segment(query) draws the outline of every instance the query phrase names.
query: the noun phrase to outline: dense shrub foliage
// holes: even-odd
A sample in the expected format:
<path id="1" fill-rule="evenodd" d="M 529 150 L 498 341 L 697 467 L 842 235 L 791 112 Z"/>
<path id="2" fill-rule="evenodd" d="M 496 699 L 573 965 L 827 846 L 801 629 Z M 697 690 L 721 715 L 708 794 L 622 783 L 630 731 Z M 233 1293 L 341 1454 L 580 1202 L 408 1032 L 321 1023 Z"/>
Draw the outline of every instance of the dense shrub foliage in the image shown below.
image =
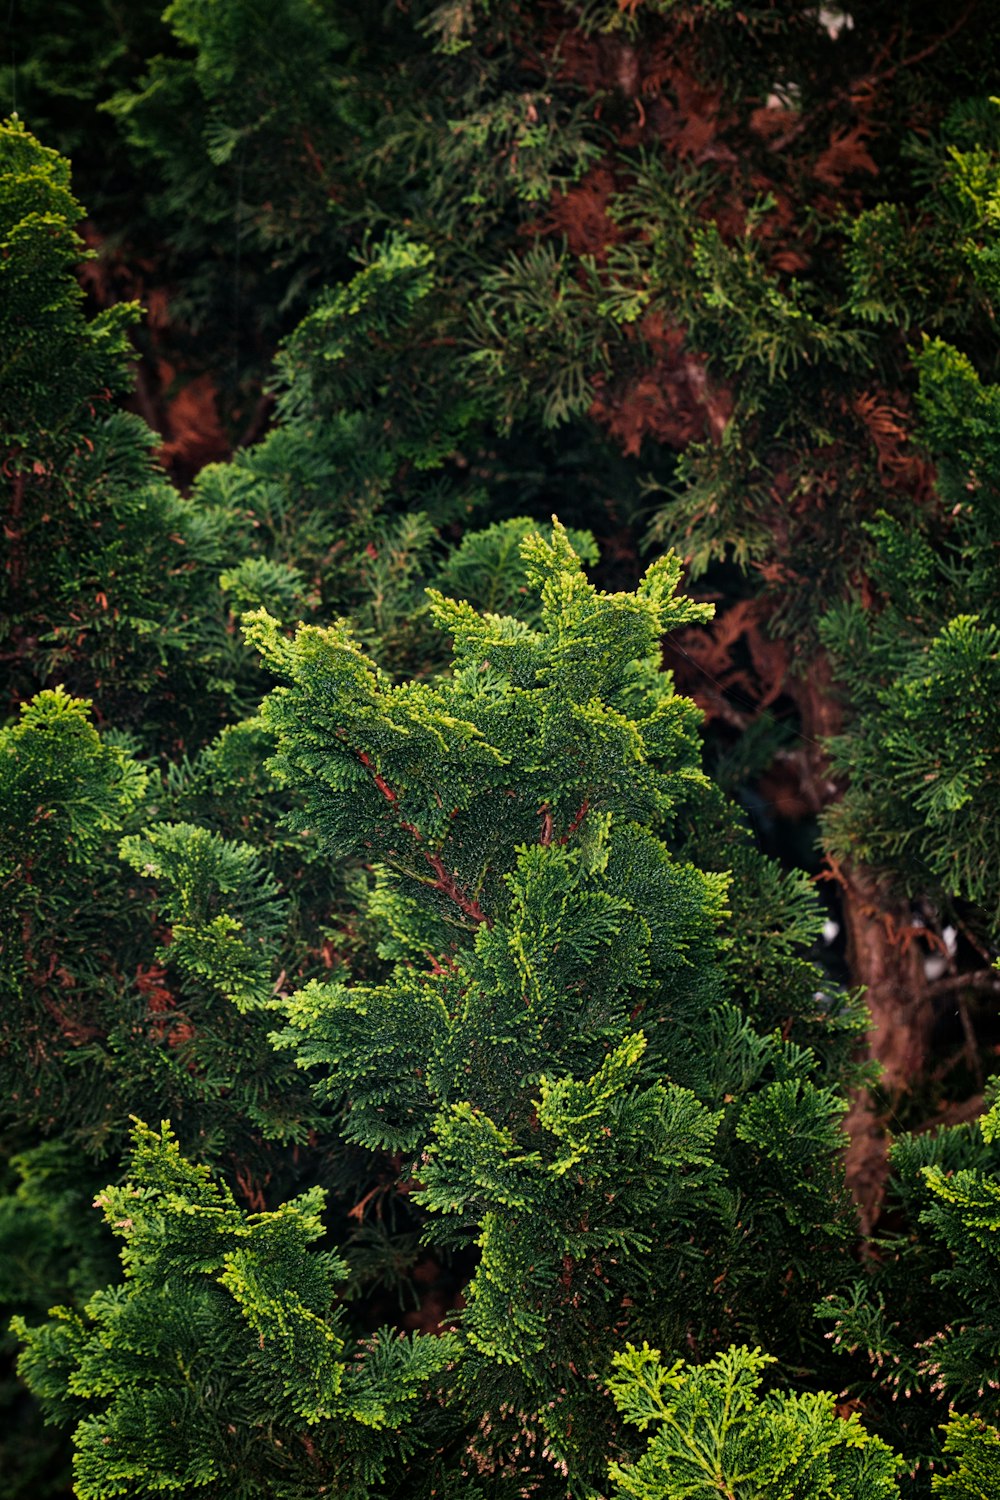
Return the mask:
<path id="1" fill-rule="evenodd" d="M 21 2 L 1 75 L 12 114 L 0 128 L 0 648 L 4 705 L 0 728 L 0 1463 L 9 1500 L 159 1496 L 631 1500 L 986 1500 L 1000 1492 L 998 853 L 1000 116 L 995 93 L 1000 21 L 987 0 L 948 14 L 928 5 L 475 0 L 353 7 L 329 0 L 181 0 L 130 5 Z"/>

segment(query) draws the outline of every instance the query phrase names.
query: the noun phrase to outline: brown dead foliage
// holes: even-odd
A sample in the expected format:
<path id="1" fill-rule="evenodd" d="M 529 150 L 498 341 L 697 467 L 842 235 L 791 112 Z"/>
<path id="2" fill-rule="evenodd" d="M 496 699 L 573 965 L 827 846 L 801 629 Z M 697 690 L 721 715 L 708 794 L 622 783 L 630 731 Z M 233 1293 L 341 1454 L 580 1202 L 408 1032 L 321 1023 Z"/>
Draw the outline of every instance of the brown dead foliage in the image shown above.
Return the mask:
<path id="1" fill-rule="evenodd" d="M 716 719 L 744 729 L 753 713 L 772 706 L 786 686 L 790 663 L 788 643 L 770 638 L 766 632 L 767 604 L 762 598 L 743 599 L 715 617 L 708 625 L 679 632 L 664 641 L 664 663 L 672 669 L 682 691 L 695 699 L 710 721 Z M 731 703 L 726 693 L 738 693 L 750 709 L 750 714 Z M 750 658 L 746 665 L 736 665 L 737 657 Z"/>
<path id="2" fill-rule="evenodd" d="M 625 453 L 636 457 L 646 437 L 678 450 L 691 442 L 710 437 L 718 441 L 732 410 L 732 398 L 723 385 L 708 379 L 705 357 L 686 347 L 685 329 L 668 323 L 660 313 L 648 313 L 635 328 L 626 329 L 626 337 L 642 341 L 652 358 L 648 368 L 611 380 L 595 377 L 596 394 L 589 412 L 621 445 Z"/>

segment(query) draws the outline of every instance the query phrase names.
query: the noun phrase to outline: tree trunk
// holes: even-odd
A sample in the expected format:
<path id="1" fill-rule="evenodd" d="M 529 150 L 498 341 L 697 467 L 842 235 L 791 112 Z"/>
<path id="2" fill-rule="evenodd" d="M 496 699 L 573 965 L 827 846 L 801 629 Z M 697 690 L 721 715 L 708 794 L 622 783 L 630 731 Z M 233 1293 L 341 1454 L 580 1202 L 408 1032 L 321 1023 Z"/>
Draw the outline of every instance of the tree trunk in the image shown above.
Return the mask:
<path id="1" fill-rule="evenodd" d="M 926 1075 L 930 1060 L 934 1012 L 918 944 L 905 940 L 909 933 L 909 912 L 890 907 L 863 869 L 844 871 L 843 909 L 848 941 L 847 957 L 853 983 L 865 987 L 865 998 L 872 1021 L 865 1042 L 869 1055 L 882 1066 L 881 1086 L 893 1101 L 907 1092 Z M 848 1183 L 858 1207 L 863 1234 L 869 1234 L 881 1210 L 888 1172 L 887 1118 L 877 1110 L 875 1098 L 867 1089 L 855 1092 L 845 1126 L 851 1139 L 844 1161 Z"/>
<path id="2" fill-rule="evenodd" d="M 926 1076 L 930 1060 L 934 1013 L 919 946 L 913 940 L 910 911 L 891 901 L 864 867 L 841 869 L 842 908 L 847 940 L 847 960 L 852 985 L 864 988 L 871 1023 L 864 1042 L 868 1055 L 882 1066 L 881 1085 L 892 1099 L 908 1092 Z M 886 1119 L 878 1113 L 875 1099 L 867 1089 L 855 1092 L 844 1124 L 851 1140 L 844 1159 L 847 1178 L 866 1236 L 877 1219 L 884 1195 L 888 1168 Z M 839 790 L 829 776 L 826 757 L 819 742 L 841 728 L 842 710 L 825 656 L 816 662 L 808 678 L 795 684 L 794 694 L 810 744 L 803 756 L 812 804 L 818 812 L 836 798 Z"/>

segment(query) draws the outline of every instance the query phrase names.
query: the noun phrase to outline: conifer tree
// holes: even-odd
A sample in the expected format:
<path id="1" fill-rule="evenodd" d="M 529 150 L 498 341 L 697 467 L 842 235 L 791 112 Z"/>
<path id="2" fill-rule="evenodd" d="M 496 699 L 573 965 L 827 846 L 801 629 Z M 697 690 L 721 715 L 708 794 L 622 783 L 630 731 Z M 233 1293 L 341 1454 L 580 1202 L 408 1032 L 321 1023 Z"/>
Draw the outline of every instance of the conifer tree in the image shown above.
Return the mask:
<path id="1" fill-rule="evenodd" d="M 236 64 L 229 45 L 261 17 L 247 0 L 170 7 L 178 55 L 153 62 L 145 84 L 122 90 L 114 107 L 145 164 L 157 164 L 164 190 L 158 210 L 197 236 L 230 211 L 246 226 L 241 253 L 285 267 L 301 253 L 307 282 L 333 271 L 318 224 L 336 225 L 337 255 L 374 234 L 405 232 L 413 254 L 434 256 L 436 292 L 405 337 L 422 424 L 470 418 L 458 446 L 492 482 L 519 448 L 555 475 L 563 463 L 545 428 L 562 427 L 573 454 L 569 469 L 589 482 L 600 453 L 602 494 L 620 520 L 634 519 L 640 485 L 654 498 L 653 540 L 678 546 L 724 598 L 715 642 L 687 637 L 675 660 L 719 724 L 755 735 L 757 775 L 769 747 L 799 809 L 814 817 L 836 794 L 819 742 L 842 726 L 842 711 L 819 638 L 817 605 L 870 585 L 879 568 L 875 517 L 941 516 L 945 498 L 917 447 L 911 344 L 918 332 L 964 339 L 984 375 L 993 376 L 984 301 L 989 277 L 991 109 L 987 102 L 1000 33 L 982 0 L 949 21 L 927 7 L 865 6 L 864 14 L 780 3 L 755 12 L 722 6 L 549 5 L 527 9 L 427 3 L 362 21 L 332 8 L 272 7 Z M 860 860 L 839 861 L 852 978 L 869 984 L 876 1015 L 907 994 L 897 1025 L 915 1032 L 907 1068 L 873 1040 L 895 1088 L 920 1072 L 932 1007 L 918 953 L 886 935 L 910 930 L 909 901 L 888 892 Z M 272 93 L 305 29 L 337 86 L 318 98 L 310 87 L 282 108 Z M 755 703 L 775 704 L 804 732 L 797 752 L 762 733 Z M 386 419 L 397 422 L 401 394 L 394 358 L 385 353 Z M 920 892 L 928 943 L 941 938 L 932 893 Z M 182 150 L 168 125 L 182 99 L 189 126 Z M 240 142 L 253 139 L 258 148 L 236 187 Z M 599 432 L 622 447 L 626 463 L 610 465 Z M 303 226 L 290 248 L 282 224 Z"/>
<path id="2" fill-rule="evenodd" d="M 302 627 L 292 640 L 262 611 L 246 617 L 250 639 L 288 684 L 267 698 L 261 715 L 277 743 L 274 772 L 295 797 L 292 822 L 313 828 L 328 859 L 363 855 L 375 868 L 369 903 L 384 971 L 366 982 L 314 981 L 276 1001 L 279 1050 L 292 1051 L 345 1141 L 383 1156 L 382 1213 L 394 1198 L 411 1201 L 425 1241 L 439 1257 L 456 1256 L 471 1270 L 456 1328 L 460 1356 L 444 1386 L 437 1462 L 404 1469 L 405 1486 L 422 1494 L 427 1473 L 447 1482 L 587 1494 L 602 1483 L 608 1460 L 631 1449 L 607 1395 L 613 1356 L 630 1338 L 706 1359 L 740 1336 L 766 1342 L 787 1367 L 813 1371 L 823 1356 L 810 1305 L 843 1277 L 853 1225 L 839 1170 L 842 1048 L 825 1061 L 795 1037 L 816 1012 L 768 1031 L 731 1001 L 718 933 L 728 880 L 670 849 L 706 792 L 693 711 L 657 665 L 662 629 L 706 610 L 674 596 L 681 565 L 669 557 L 652 566 L 635 594 L 601 594 L 586 579 L 562 527 L 547 541 L 533 534 L 522 543 L 529 586 L 540 601 L 535 625 L 432 593 L 431 613 L 455 640 L 450 674 L 395 684 L 362 654 L 348 627 Z M 230 1334 L 209 1338 L 183 1455 L 129 1415 L 137 1401 L 158 1411 L 167 1392 L 136 1381 L 134 1354 L 158 1336 L 159 1242 L 141 1233 L 128 1257 L 134 1332 L 118 1335 L 119 1296 L 29 1333 L 23 1371 L 50 1411 L 77 1427 L 77 1483 L 84 1495 L 110 1493 L 127 1478 L 138 1495 L 200 1476 L 224 1494 L 217 1436 L 233 1426 L 223 1372 Z M 269 1446 L 248 1448 L 253 1432 L 284 1429 L 280 1393 L 261 1385 L 233 1435 L 248 1496 L 278 1483 Z M 222 989 L 241 983 L 216 920 L 204 912 L 180 938 Z M 176 1187 L 178 1253 L 213 1271 L 192 1235 L 202 1188 Z M 113 1217 L 132 1231 L 128 1196 L 163 1192 L 162 1173 L 140 1150 L 135 1185 L 113 1201 Z M 312 1446 L 281 1436 L 289 1494 L 303 1493 Z M 298 1420 L 332 1420 L 333 1408 L 301 1403 L 308 1383 L 299 1356 Z M 121 1375 L 84 1373 L 121 1346 Z M 193 1324 L 179 1283 L 176 1317 Z M 788 1432 L 788 1463 L 803 1439 Z"/>
<path id="3" fill-rule="evenodd" d="M 868 1368 L 856 1387 L 868 1412 L 902 1452 L 924 1486 L 932 1470 L 934 1494 L 990 1494 L 1000 1480 L 1000 1407 L 997 1376 L 1000 1334 L 995 1313 L 999 1270 L 996 1240 L 998 1219 L 998 1109 L 994 1084 L 992 1109 L 974 1123 L 901 1138 L 892 1146 L 889 1191 L 892 1230 L 876 1240 L 864 1273 L 846 1294 L 834 1294 L 816 1310 L 833 1324 L 828 1336 L 839 1353 L 862 1353 Z"/>
<path id="4" fill-rule="evenodd" d="M 210 914 L 215 935 L 243 934 L 228 945 L 229 993 L 248 1018 L 261 996 L 263 954 L 291 974 L 332 962 L 328 933 L 347 917 L 343 872 L 323 870 L 307 837 L 290 839 L 277 829 L 286 801 L 262 766 L 269 749 L 268 731 L 253 721 L 225 725 L 264 681 L 233 631 L 233 611 L 266 604 L 290 623 L 314 611 L 351 611 L 367 644 L 417 673 L 442 654 L 422 607 L 421 584 L 445 559 L 437 528 L 476 504 L 477 484 L 441 470 L 450 451 L 437 434 L 401 425 L 392 443 L 371 411 L 372 344 L 402 333 L 434 283 L 426 259 L 404 243 L 379 255 L 339 294 L 327 299 L 281 355 L 279 423 L 263 443 L 205 471 L 189 497 L 182 497 L 148 458 L 151 436 L 136 417 L 92 413 L 88 400 L 102 380 L 126 386 L 128 308 L 86 319 L 69 269 L 80 250 L 66 164 L 14 122 L 2 136 L 10 236 L 3 266 L 11 291 L 3 333 L 8 385 L 10 593 L 9 695 L 24 700 L 41 681 L 60 684 L 21 704 L 21 719 L 1 731 L 0 817 L 6 940 L 1 961 L 8 1004 L 2 1030 L 15 1129 L 56 1131 L 96 1149 L 121 1136 L 135 1102 L 158 1076 L 153 1096 L 181 1129 L 180 1098 L 231 1096 L 223 1111 L 234 1127 L 268 1072 L 234 1088 L 225 1051 L 251 1022 L 227 1010 L 226 1042 L 207 1043 L 203 952 L 182 935 L 191 918 Z M 455 576 L 472 599 L 525 601 L 517 543 L 530 523 L 515 518 L 465 542 L 454 554 Z M 93 706 L 64 692 L 63 683 L 89 689 Z M 399 496 L 400 469 L 409 464 L 415 477 Z M 199 1120 L 204 1140 L 216 1140 L 216 1126 Z M 85 485 L 75 462 L 94 467 Z M 61 380 L 45 384 L 51 361 Z M 574 534 L 591 557 L 593 541 Z"/>
<path id="5" fill-rule="evenodd" d="M 908 316 L 941 331 L 916 352 L 918 435 L 934 462 L 941 510 L 905 524 L 882 513 L 867 527 L 876 549 L 866 599 L 855 598 L 829 613 L 820 625 L 850 702 L 844 734 L 833 743 L 834 766 L 848 781 L 844 799 L 826 815 L 826 837 L 834 855 L 864 859 L 898 892 L 936 907 L 939 925 L 957 924 L 976 959 L 975 972 L 947 976 L 943 995 L 992 991 L 995 977 L 988 960 L 996 953 L 998 892 L 994 871 L 1000 823 L 992 749 L 1000 732 L 996 709 L 998 478 L 995 426 L 996 211 L 998 202 L 997 107 L 994 102 L 955 116 L 948 148 L 925 151 L 928 186 L 921 220 L 910 224 L 900 212 L 871 213 L 855 230 L 858 282 L 875 290 L 873 263 L 897 284 L 931 283 Z M 963 285 L 963 301 L 955 307 L 945 299 L 939 278 L 944 274 Z M 925 1002 L 923 1047 L 934 1020 L 934 991 Z"/>
<path id="6" fill-rule="evenodd" d="M 942 496 L 951 502 L 948 515 L 932 524 L 907 528 L 883 514 L 870 527 L 878 552 L 870 574 L 877 601 L 846 603 L 823 619 L 822 632 L 851 696 L 845 731 L 832 741 L 833 765 L 848 781 L 844 798 L 825 815 L 825 836 L 834 857 L 865 860 L 893 895 L 925 903 L 938 929 L 962 935 L 963 955 L 959 965 L 940 939 L 943 976 L 919 992 L 907 1015 L 884 1008 L 878 1017 L 892 1080 L 926 1071 L 935 1029 L 960 1006 L 962 1066 L 968 1092 L 981 1092 L 983 1059 L 974 1017 L 989 1026 L 1000 979 L 991 963 L 997 952 L 1000 893 L 995 873 L 1000 826 L 994 747 L 1000 734 L 997 700 L 997 494 L 990 419 L 997 387 L 983 384 L 966 356 L 937 339 L 919 355 L 920 403 L 927 435 L 935 446 Z"/>
<path id="7" fill-rule="evenodd" d="M 422 4 L 363 16 L 327 3 L 177 0 L 162 31 L 143 5 L 127 23 L 100 7 L 85 86 L 44 40 L 28 47 L 27 97 L 70 139 L 103 89 L 125 139 L 90 176 L 106 228 L 126 202 L 153 281 L 171 286 L 172 344 L 228 391 L 231 430 L 274 430 L 179 494 L 152 459 L 149 429 L 112 407 L 127 387 L 129 308 L 84 316 L 71 271 L 81 252 L 66 166 L 13 123 L 0 138 L 4 432 L 8 701 L 22 716 L 0 731 L 1 1058 L 9 1087 L 0 1293 L 24 1315 L 25 1371 L 53 1414 L 76 1430 L 80 1493 L 352 1491 L 675 1494 L 685 1431 L 725 1494 L 755 1444 L 755 1484 L 799 1494 L 893 1494 L 891 1458 L 819 1390 L 847 1381 L 865 1425 L 904 1455 L 903 1493 L 989 1496 L 999 1487 L 993 1121 L 898 1138 L 881 1235 L 859 1271 L 836 1167 L 844 1091 L 872 1076 L 849 1057 L 860 1012 L 807 958 L 819 924 L 804 880 L 767 862 L 699 767 L 696 716 L 663 678 L 657 636 L 715 718 L 719 768 L 746 793 L 775 751 L 840 871 L 852 978 L 866 981 L 897 1126 L 972 1116 L 982 1101 L 995 989 L 995 429 L 996 21 L 982 0 L 949 19 L 930 7 L 671 6 Z M 601 581 L 631 586 L 639 491 L 653 501 L 652 544 L 674 543 L 721 603 L 716 625 L 669 598 L 672 567 L 658 563 L 635 596 L 594 594 L 561 533 L 521 544 L 552 506 L 606 540 Z M 362 1345 L 421 1271 L 445 1288 L 409 1314 L 421 1336 Z M 115 1174 L 105 1207 L 127 1243 L 124 1286 L 91 1296 L 115 1277 L 108 1236 L 81 1203 Z M 234 620 L 259 607 L 250 638 L 288 685 L 249 721 L 264 679 Z M 51 1461 L 33 1437 L 21 1444 L 14 1493 L 35 1495 Z M 181 1144 L 140 1127 L 131 1166 L 121 1160 L 128 1113 L 171 1118 Z M 180 1388 L 159 1356 L 189 1352 L 184 1449 L 172 1427 Z M 273 389 L 246 420 L 273 345 L 284 334 Z M 760 702 L 803 729 L 796 749 L 754 711 Z M 462 1286 L 465 1305 L 443 1339 L 426 1337 Z M 957 940 L 930 982 L 921 944 L 944 947 Z"/>
<path id="8" fill-rule="evenodd" d="M 334 1288 L 348 1269 L 335 1253 L 309 1251 L 324 1234 L 317 1189 L 269 1213 L 241 1213 L 229 1191 L 182 1157 L 172 1136 L 141 1128 L 136 1131 L 132 1181 L 98 1198 L 109 1224 L 125 1239 L 126 1285 L 95 1292 L 81 1316 L 63 1308 L 31 1343 L 22 1363 L 59 1420 L 76 1419 L 75 1492 L 82 1500 L 189 1489 L 216 1496 L 302 1496 L 310 1481 L 319 1491 L 361 1497 L 434 1438 L 434 1421 L 420 1423 L 428 1393 L 456 1353 L 454 1336 L 402 1339 L 389 1328 L 361 1342 L 346 1337 L 343 1310 L 334 1306 Z"/>
<path id="9" fill-rule="evenodd" d="M 214 700 L 216 719 L 224 711 L 227 644 L 224 622 L 196 604 L 221 564 L 229 518 L 217 511 L 196 509 L 176 492 L 150 457 L 155 439 L 141 420 L 114 407 L 129 382 L 128 328 L 140 314 L 135 305 L 118 304 L 88 319 L 73 270 L 85 253 L 75 227 L 83 212 L 69 192 L 69 164 L 41 145 L 14 119 L 0 131 L 0 171 L 3 243 L 2 384 L 3 518 L 9 553 L 2 588 L 2 644 L 7 702 L 23 700 L 39 687 L 60 682 L 71 691 L 99 697 L 103 710 L 122 729 L 140 727 L 148 714 L 170 717 L 179 733 L 190 720 L 192 701 Z"/>
<path id="10" fill-rule="evenodd" d="M 231 611 L 265 603 L 291 622 L 314 610 L 351 609 L 367 643 L 416 671 L 441 652 L 421 607 L 420 582 L 443 558 L 435 527 L 476 501 L 476 481 L 434 476 L 449 451 L 433 427 L 424 434 L 403 426 L 393 447 L 365 398 L 379 367 L 358 378 L 370 342 L 402 323 L 432 285 L 421 256 L 382 254 L 316 316 L 324 342 L 305 329 L 284 356 L 278 426 L 263 444 L 205 472 L 188 499 L 179 494 L 148 457 L 153 440 L 138 418 L 92 411 L 86 398 L 102 380 L 127 388 L 129 348 L 122 334 L 135 308 L 84 318 L 70 270 L 82 247 L 72 228 L 81 211 L 68 192 L 68 166 L 13 121 L 3 137 L 8 230 L 4 266 L 12 293 L 3 334 L 10 383 L 9 534 L 14 550 L 9 691 L 14 700 L 53 680 L 91 691 L 94 706 L 57 688 L 38 693 L 0 735 L 0 866 L 4 1157 L 14 1154 L 0 1207 L 0 1239 L 11 1269 L 1 1290 L 6 1305 L 37 1317 L 55 1300 L 88 1291 L 87 1269 L 106 1253 L 99 1234 L 81 1234 L 79 1264 L 69 1270 L 57 1212 L 67 1206 L 66 1176 L 97 1189 L 119 1155 L 131 1112 L 168 1113 L 188 1150 L 220 1167 L 241 1197 L 257 1207 L 280 1198 L 305 1172 L 364 1196 L 380 1179 L 369 1153 L 327 1149 L 318 1112 L 267 1043 L 261 1005 L 277 982 L 368 960 L 349 888 L 363 871 L 325 868 L 308 836 L 289 837 L 276 827 L 286 801 L 264 769 L 269 735 L 254 721 L 214 730 L 252 697 L 259 675 L 231 629 Z M 455 551 L 463 592 L 491 603 L 514 599 L 528 615 L 517 545 L 530 523 L 512 519 Z M 9 1483 L 29 1495 L 55 1460 L 24 1428 L 4 1467 Z M 370 1282 L 412 1263 L 371 1232 L 364 1249 Z M 414 469 L 404 515 L 379 514 L 394 504 L 402 464 Z M 149 753 L 187 745 L 189 752 L 159 766 Z M 326 356 L 338 335 L 346 385 Z M 81 614 L 80 596 L 94 589 L 97 619 Z M 40 1253 L 29 1263 L 22 1246 L 37 1232 Z M 45 386 L 49 361 L 61 371 L 62 385 Z M 42 625 L 66 649 L 46 650 Z M 52 1169 L 55 1136 L 66 1161 Z"/>
<path id="11" fill-rule="evenodd" d="M 285 1065 L 277 1065 L 254 1007 L 282 969 L 309 971 L 337 961 L 327 933 L 339 925 L 345 890 L 310 861 L 309 844 L 275 835 L 282 804 L 263 768 L 267 737 L 250 723 L 214 735 L 261 681 L 232 627 L 231 605 L 267 602 L 296 618 L 307 610 L 305 575 L 286 558 L 307 562 L 315 534 L 293 484 L 272 473 L 266 491 L 273 528 L 262 549 L 245 478 L 239 501 L 180 495 L 150 458 L 155 435 L 111 403 L 127 387 L 130 351 L 125 332 L 138 310 L 124 305 L 87 318 L 72 272 L 83 249 L 74 227 L 82 211 L 69 192 L 69 166 L 13 121 L 0 135 L 3 303 L 4 522 L 8 551 L 4 590 L 5 695 L 15 703 L 49 682 L 0 733 L 0 1062 L 4 1159 L 14 1153 L 1 1200 L 5 1306 L 42 1313 L 68 1282 L 57 1209 L 66 1207 L 65 1177 L 100 1186 L 125 1138 L 129 1114 L 155 1100 L 198 1156 L 222 1163 L 250 1202 L 297 1179 L 295 1140 L 304 1144 L 317 1114 Z M 41 1484 L 51 1458 L 25 1429 L 11 1443 L 3 1468 L 13 1495 Z M 424 522 L 422 550 L 404 533 L 389 553 L 403 578 L 428 551 Z M 230 1000 L 205 978 L 205 955 L 224 941 Z M 94 1237 L 79 1231 L 80 1261 L 68 1284 L 83 1290 Z M 161 772 L 149 753 L 181 744 L 190 751 Z M 375 569 L 373 535 L 357 524 L 355 550 Z M 61 684 L 90 693 L 105 735 L 95 727 L 90 703 L 67 694 Z M 184 935 L 193 918 L 209 923 L 198 944 Z M 51 1166 L 52 1136 L 67 1158 L 58 1173 Z M 374 623 L 388 626 L 392 604 L 385 599 Z M 37 1255 L 26 1260 L 22 1246 L 37 1231 Z M 334 544 L 335 523 L 323 518 L 326 545 Z M 349 565 L 339 572 L 365 597 Z"/>

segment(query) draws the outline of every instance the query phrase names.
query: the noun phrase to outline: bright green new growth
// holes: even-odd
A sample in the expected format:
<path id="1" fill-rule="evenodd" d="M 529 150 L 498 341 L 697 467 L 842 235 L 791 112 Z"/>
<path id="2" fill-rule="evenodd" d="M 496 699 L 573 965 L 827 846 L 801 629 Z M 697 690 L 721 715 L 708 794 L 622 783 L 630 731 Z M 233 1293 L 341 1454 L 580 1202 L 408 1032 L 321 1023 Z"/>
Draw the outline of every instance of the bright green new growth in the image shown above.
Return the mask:
<path id="1" fill-rule="evenodd" d="M 384 1329 L 361 1346 L 345 1332 L 336 1291 L 347 1270 L 338 1256 L 309 1248 L 323 1235 L 323 1193 L 315 1188 L 270 1213 L 248 1214 L 237 1207 L 229 1190 L 212 1181 L 206 1169 L 185 1160 L 167 1128 L 159 1136 L 141 1124 L 136 1130 L 130 1177 L 123 1187 L 110 1187 L 96 1200 L 112 1230 L 123 1240 L 124 1284 L 95 1293 L 81 1314 L 56 1308 L 51 1322 L 36 1330 L 14 1325 L 26 1342 L 21 1369 L 59 1423 L 76 1423 L 74 1473 L 79 1500 L 107 1500 L 110 1496 L 193 1492 L 220 1500 L 287 1500 L 303 1496 L 303 1470 L 314 1475 L 315 1491 L 360 1498 L 427 1440 L 420 1426 L 429 1391 L 457 1352 L 453 1337 L 408 1339 Z"/>
<path id="2" fill-rule="evenodd" d="M 1000 1488 L 1000 1430 L 970 1415 L 956 1415 L 947 1425 L 944 1451 L 956 1465 L 949 1474 L 935 1476 L 933 1483 L 934 1496 L 944 1496 L 948 1500 L 991 1500 Z"/>
<path id="3" fill-rule="evenodd" d="M 0 731 L 0 873 L 9 878 L 27 879 L 36 863 L 57 854 L 60 864 L 87 865 L 109 833 L 120 827 L 143 800 L 147 782 L 147 772 L 119 746 L 104 744 L 90 720 L 89 704 L 58 689 L 39 694 L 32 702 L 22 705 L 19 720 Z"/>
<path id="4" fill-rule="evenodd" d="M 775 1361 L 758 1350 L 736 1347 L 698 1368 L 677 1361 L 667 1369 L 661 1362 L 660 1351 L 644 1345 L 615 1356 L 616 1375 L 608 1382 L 620 1413 L 642 1431 L 654 1428 L 646 1451 L 634 1464 L 613 1464 L 610 1471 L 618 1500 L 731 1500 L 735 1497 L 766 1497 L 773 1500 L 898 1500 L 897 1458 L 882 1441 L 864 1432 L 856 1414 L 841 1419 L 831 1395 L 819 1391 L 792 1395 L 778 1391 L 760 1392 L 763 1370 Z"/>
<path id="5" fill-rule="evenodd" d="M 348 630 L 304 628 L 290 644 L 265 614 L 247 617 L 247 636 L 276 672 L 295 681 L 295 692 L 280 689 L 267 700 L 262 715 L 280 743 L 274 766 L 288 785 L 308 791 L 312 804 L 307 816 L 338 851 L 374 846 L 411 896 L 423 885 L 448 899 L 434 908 L 451 923 L 481 920 L 467 909 L 488 888 L 495 895 L 500 872 L 491 869 L 490 846 L 467 836 L 470 819 L 480 833 L 496 824 L 496 845 L 534 840 L 551 823 L 549 844 L 591 809 L 647 822 L 662 819 L 704 779 L 698 765 L 697 710 L 676 696 L 655 663 L 661 631 L 706 615 L 707 607 L 672 598 L 681 570 L 678 560 L 666 557 L 651 567 L 635 595 L 600 595 L 587 583 L 563 530 L 558 527 L 551 548 L 535 535 L 523 544 L 529 586 L 541 591 L 541 631 L 510 617 L 479 615 L 469 604 L 432 594 L 432 617 L 455 637 L 455 671 L 451 680 L 390 685 L 356 647 Z M 432 861 L 446 852 L 459 862 L 455 875 L 463 896 L 450 898 Z M 512 799 L 506 787 L 523 780 L 527 786 Z M 359 838 L 358 829 L 370 823 L 371 838 Z"/>

